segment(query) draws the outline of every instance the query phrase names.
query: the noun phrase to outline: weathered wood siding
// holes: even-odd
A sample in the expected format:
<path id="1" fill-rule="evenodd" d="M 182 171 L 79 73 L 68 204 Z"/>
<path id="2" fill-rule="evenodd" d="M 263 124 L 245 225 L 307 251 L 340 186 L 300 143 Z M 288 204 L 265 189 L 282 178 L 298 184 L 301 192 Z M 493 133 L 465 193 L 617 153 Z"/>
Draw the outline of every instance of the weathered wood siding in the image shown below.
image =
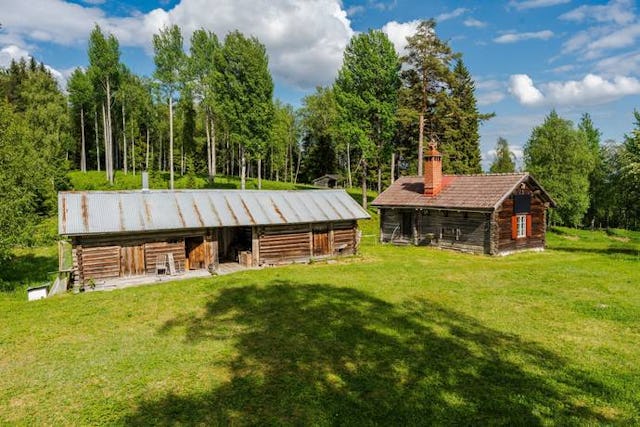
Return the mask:
<path id="1" fill-rule="evenodd" d="M 352 254 L 356 253 L 358 248 L 357 235 L 357 221 L 350 221 L 348 222 L 337 222 L 333 224 L 333 246 L 331 249 L 332 254 Z"/>
<path id="2" fill-rule="evenodd" d="M 309 224 L 298 224 L 300 225 L 272 226 L 260 227 L 258 231 L 259 245 L 259 264 L 267 265 L 288 263 L 294 261 L 301 261 L 309 259 L 311 255 L 311 229 Z"/>
<path id="3" fill-rule="evenodd" d="M 544 203 L 535 193 L 531 193 L 532 194 L 530 214 L 531 216 L 531 236 L 517 239 L 512 239 L 512 218 L 514 215 L 514 201 L 510 195 L 496 211 L 496 218 L 498 231 L 497 252 L 509 252 L 527 249 L 536 249 L 545 247 L 546 222 L 546 207 Z M 526 189 L 531 192 L 529 188 Z"/>
<path id="4" fill-rule="evenodd" d="M 387 242 L 408 237 L 401 229 L 403 216 L 410 215 L 413 227 L 413 231 L 409 237 L 408 242 L 423 245 L 429 245 L 477 253 L 490 253 L 490 213 L 452 211 L 428 209 L 397 209 L 381 208 L 381 241 Z"/>
<path id="5" fill-rule="evenodd" d="M 80 275 L 80 280 L 84 282 L 90 280 L 102 279 L 112 277 L 118 277 L 120 274 L 120 246 L 114 245 L 106 246 L 84 246 L 78 249 L 78 255 Z"/>
<path id="6" fill-rule="evenodd" d="M 175 239 L 177 240 L 163 241 L 149 242 L 145 244 L 145 265 L 147 274 L 156 274 L 156 263 L 160 257 L 162 257 L 169 253 L 173 254 L 174 261 L 177 269 L 185 267 L 185 246 L 184 239 Z"/>

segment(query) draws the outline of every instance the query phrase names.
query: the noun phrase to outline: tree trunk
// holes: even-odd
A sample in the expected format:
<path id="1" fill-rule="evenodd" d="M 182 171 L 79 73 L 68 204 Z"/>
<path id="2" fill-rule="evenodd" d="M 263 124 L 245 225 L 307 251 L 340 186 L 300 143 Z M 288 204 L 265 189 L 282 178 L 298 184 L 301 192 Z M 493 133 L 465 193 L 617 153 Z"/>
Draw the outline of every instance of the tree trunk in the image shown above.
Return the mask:
<path id="1" fill-rule="evenodd" d="M 209 182 L 211 182 L 212 173 L 211 152 L 211 138 L 209 124 L 209 114 L 207 110 L 205 113 L 205 130 L 206 134 L 207 154 L 207 162 Z"/>
<path id="2" fill-rule="evenodd" d="M 347 162 L 347 169 L 348 187 L 352 189 L 352 175 L 351 168 L 350 149 L 350 145 L 348 142 L 346 146 Z"/>
<path id="3" fill-rule="evenodd" d="M 132 170 L 134 177 L 136 174 L 136 166 L 135 145 L 135 141 L 134 130 L 132 126 L 131 131 L 131 158 Z"/>
<path id="4" fill-rule="evenodd" d="M 380 164 L 380 162 L 377 163 L 379 163 L 377 169 L 377 189 L 378 193 L 382 192 L 382 168 Z"/>
<path id="5" fill-rule="evenodd" d="M 126 123 L 125 108 L 124 101 L 123 99 L 122 106 L 122 112 L 123 134 L 123 155 L 124 157 L 123 168 L 125 175 L 128 173 L 128 167 L 127 150 L 126 129 Z"/>
<path id="6" fill-rule="evenodd" d="M 113 151 L 113 138 L 112 133 L 111 104 L 110 81 L 108 77 L 106 80 L 106 89 L 107 101 L 106 109 L 107 115 L 107 129 L 108 151 L 108 177 L 110 184 L 114 184 Z"/>
<path id="7" fill-rule="evenodd" d="M 391 165 L 390 182 L 392 185 L 395 180 L 395 152 L 392 152 L 391 157 Z"/>
<path id="8" fill-rule="evenodd" d="M 215 126 L 215 122 L 212 117 L 210 122 L 211 136 L 211 175 L 214 181 L 215 181 L 217 165 L 216 148 L 216 139 Z"/>
<path id="9" fill-rule="evenodd" d="M 257 172 L 258 178 L 258 189 L 261 190 L 262 178 L 262 163 L 261 158 L 258 158 L 257 163 L 258 168 Z"/>
<path id="10" fill-rule="evenodd" d="M 246 163 L 244 153 L 242 153 L 241 162 L 241 190 L 245 190 L 245 183 L 246 167 Z"/>
<path id="11" fill-rule="evenodd" d="M 146 130 L 146 151 L 145 166 L 145 170 L 149 172 L 149 164 L 150 148 L 150 144 L 149 129 L 147 125 Z"/>
<path id="12" fill-rule="evenodd" d="M 423 175 L 423 153 L 424 147 L 423 143 L 424 139 L 424 113 L 421 112 L 419 118 L 419 132 L 418 163 L 418 175 L 421 176 Z"/>
<path id="13" fill-rule="evenodd" d="M 173 112 L 172 95 L 170 93 L 168 103 L 169 101 L 169 131 L 170 135 L 169 142 L 169 155 L 170 177 L 170 189 L 173 190 L 174 188 L 174 176 L 173 153 Z"/>
<path id="14" fill-rule="evenodd" d="M 367 207 L 367 181 L 366 183 L 367 177 L 367 165 L 365 160 L 362 160 L 362 206 L 366 211 Z"/>
<path id="15" fill-rule="evenodd" d="M 105 103 L 102 103 L 102 107 L 103 129 L 104 151 L 105 161 L 105 169 L 106 177 L 107 181 L 110 181 L 109 166 L 109 151 L 108 134 L 107 136 L 108 128 L 106 122 L 107 121 L 106 114 L 106 108 Z"/>
<path id="16" fill-rule="evenodd" d="M 80 115 L 81 121 L 81 156 L 80 165 L 82 173 L 87 171 L 86 162 L 86 152 L 85 137 L 84 114 L 84 109 L 85 108 L 81 107 Z"/>
<path id="17" fill-rule="evenodd" d="M 94 111 L 94 133 L 96 146 L 96 150 L 97 170 L 101 172 L 100 153 L 99 143 L 98 132 L 98 120 L 97 115 L 98 117 L 97 111 L 98 110 Z"/>

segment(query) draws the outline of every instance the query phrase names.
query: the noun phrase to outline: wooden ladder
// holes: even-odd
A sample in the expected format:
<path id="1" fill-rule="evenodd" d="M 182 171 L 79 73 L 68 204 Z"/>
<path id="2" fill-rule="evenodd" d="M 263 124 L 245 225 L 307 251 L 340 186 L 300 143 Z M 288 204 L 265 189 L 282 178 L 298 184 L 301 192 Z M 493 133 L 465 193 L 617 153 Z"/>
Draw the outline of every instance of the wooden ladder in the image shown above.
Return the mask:
<path id="1" fill-rule="evenodd" d="M 177 275 L 176 268 L 173 253 L 168 253 L 167 256 L 167 261 L 170 275 Z"/>

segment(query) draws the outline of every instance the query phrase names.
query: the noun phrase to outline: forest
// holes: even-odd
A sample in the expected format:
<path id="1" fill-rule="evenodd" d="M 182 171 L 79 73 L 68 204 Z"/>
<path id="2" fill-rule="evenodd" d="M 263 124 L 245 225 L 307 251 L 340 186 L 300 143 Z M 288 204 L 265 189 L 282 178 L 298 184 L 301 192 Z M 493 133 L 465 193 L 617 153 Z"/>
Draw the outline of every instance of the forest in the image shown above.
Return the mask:
<path id="1" fill-rule="evenodd" d="M 343 63 L 332 86 L 318 87 L 295 108 L 274 98 L 274 87 L 265 46 L 257 39 L 234 30 L 221 39 L 208 29 L 195 30 L 187 42 L 178 26 L 164 27 L 152 38 L 155 70 L 151 76 L 138 76 L 121 61 L 118 39 L 96 25 L 89 37 L 87 49 L 88 67 L 74 70 L 63 89 L 45 66 L 34 58 L 13 61 L 0 71 L 0 191 L 5 196 L 0 208 L 0 259 L 5 259 L 13 246 L 36 243 L 41 225 L 55 216 L 58 190 L 74 189 L 69 172 L 100 171 L 111 185 L 116 185 L 115 170 L 129 176 L 148 170 L 152 176 L 167 176 L 168 188 L 174 188 L 176 177 L 201 176 L 214 188 L 217 176 L 238 176 L 244 189 L 247 176 L 256 179 L 260 189 L 262 179 L 304 184 L 327 173 L 341 174 L 345 186 L 381 191 L 400 175 L 422 174 L 421 154 L 424 144 L 434 140 L 444 155 L 444 173 L 466 174 L 482 172 L 479 127 L 494 114 L 479 112 L 475 96 L 475 82 L 461 55 L 437 36 L 435 20 L 424 20 L 407 40 L 406 52 L 400 57 L 383 31 L 372 30 L 354 35 L 344 52 Z M 559 204 L 550 216 L 551 223 L 570 226 L 640 228 L 640 113 L 634 111 L 635 119 L 623 141 L 602 141 L 601 133 L 586 112 L 576 125 L 552 110 L 543 123 L 532 129 L 520 168 L 533 174 Z M 501 173 L 516 171 L 515 157 L 505 139 L 499 138 L 490 172 Z"/>

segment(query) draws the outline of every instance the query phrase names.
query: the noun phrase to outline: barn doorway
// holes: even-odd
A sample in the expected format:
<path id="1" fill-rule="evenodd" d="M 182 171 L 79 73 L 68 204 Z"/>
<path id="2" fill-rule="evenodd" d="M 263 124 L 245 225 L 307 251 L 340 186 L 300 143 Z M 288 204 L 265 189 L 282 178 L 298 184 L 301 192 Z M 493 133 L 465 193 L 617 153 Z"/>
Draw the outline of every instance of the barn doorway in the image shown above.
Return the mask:
<path id="1" fill-rule="evenodd" d="M 185 270 L 192 270 L 203 269 L 207 267 L 206 256 L 206 250 L 204 238 L 203 236 L 197 236 L 193 237 L 185 237 Z"/>
<path id="2" fill-rule="evenodd" d="M 328 226 L 325 224 L 315 224 L 313 227 L 313 255 L 318 256 L 329 255 L 329 239 Z"/>
<path id="3" fill-rule="evenodd" d="M 231 262 L 239 262 L 239 254 L 246 251 L 250 252 L 252 249 L 252 231 L 251 227 L 226 227 L 218 230 L 218 241 L 219 259 L 220 263 Z"/>

